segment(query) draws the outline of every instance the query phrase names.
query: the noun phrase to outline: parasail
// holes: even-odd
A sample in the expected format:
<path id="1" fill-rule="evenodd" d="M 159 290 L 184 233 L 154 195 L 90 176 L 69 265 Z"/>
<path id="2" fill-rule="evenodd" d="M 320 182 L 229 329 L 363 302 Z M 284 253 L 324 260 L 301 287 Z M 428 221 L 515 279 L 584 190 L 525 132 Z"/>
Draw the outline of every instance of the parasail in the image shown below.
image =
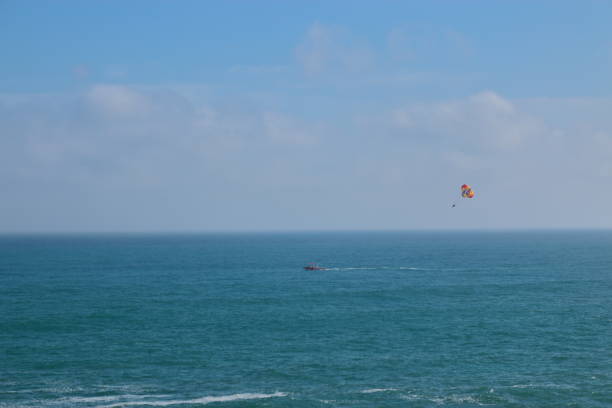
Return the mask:
<path id="1" fill-rule="evenodd" d="M 461 196 L 464 198 L 473 198 L 475 194 L 474 192 L 469 185 L 465 184 L 464 183 L 461 187 Z"/>

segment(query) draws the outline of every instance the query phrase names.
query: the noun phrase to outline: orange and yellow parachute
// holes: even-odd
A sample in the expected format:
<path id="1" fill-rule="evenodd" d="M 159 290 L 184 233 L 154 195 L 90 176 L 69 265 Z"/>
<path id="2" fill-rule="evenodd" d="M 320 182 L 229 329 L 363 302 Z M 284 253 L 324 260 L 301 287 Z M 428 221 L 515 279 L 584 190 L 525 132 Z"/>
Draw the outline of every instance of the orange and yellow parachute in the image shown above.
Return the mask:
<path id="1" fill-rule="evenodd" d="M 465 184 L 464 183 L 461 187 L 461 196 L 464 198 L 473 198 L 475 194 L 474 192 L 469 185 Z"/>

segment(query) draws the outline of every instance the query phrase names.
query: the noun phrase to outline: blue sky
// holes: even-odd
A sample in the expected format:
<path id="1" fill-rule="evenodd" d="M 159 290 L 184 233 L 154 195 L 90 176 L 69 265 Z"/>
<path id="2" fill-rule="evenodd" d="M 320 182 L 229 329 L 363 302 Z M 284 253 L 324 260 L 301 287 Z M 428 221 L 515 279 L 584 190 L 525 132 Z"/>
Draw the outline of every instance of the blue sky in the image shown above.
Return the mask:
<path id="1" fill-rule="evenodd" d="M 395 1 L 224 2 L 184 1 L 0 1 L 0 188 L 0 231 L 151 231 L 496 228 L 571 228 L 612 227 L 612 121 L 609 114 L 612 104 L 612 3 L 603 1 L 448 1 L 421 2 Z M 475 188 L 477 197 L 448 210 L 458 194 L 458 186 L 467 182 Z"/>

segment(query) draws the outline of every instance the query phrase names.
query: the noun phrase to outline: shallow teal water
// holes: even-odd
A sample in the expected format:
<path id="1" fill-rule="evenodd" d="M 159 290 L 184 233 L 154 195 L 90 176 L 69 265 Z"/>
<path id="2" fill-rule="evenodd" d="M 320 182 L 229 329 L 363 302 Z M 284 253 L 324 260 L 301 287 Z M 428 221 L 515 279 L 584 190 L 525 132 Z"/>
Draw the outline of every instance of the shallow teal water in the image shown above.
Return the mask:
<path id="1" fill-rule="evenodd" d="M 337 233 L 140 236 L 4 236 L 0 240 L 0 407 L 109 407 L 154 406 L 199 407 L 205 405 L 231 407 L 468 407 L 486 405 L 496 407 L 612 407 L 612 232 L 421 233 Z M 310 260 L 332 269 L 310 272 L 301 269 Z"/>

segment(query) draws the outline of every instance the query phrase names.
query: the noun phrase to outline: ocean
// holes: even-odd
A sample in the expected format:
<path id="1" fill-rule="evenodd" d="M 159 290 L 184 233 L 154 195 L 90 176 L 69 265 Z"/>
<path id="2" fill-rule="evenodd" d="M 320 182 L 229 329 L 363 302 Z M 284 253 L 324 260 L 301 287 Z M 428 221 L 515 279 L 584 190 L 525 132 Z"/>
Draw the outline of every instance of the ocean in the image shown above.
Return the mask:
<path id="1" fill-rule="evenodd" d="M 612 407 L 612 231 L 499 232 L 398 232 L 178 234 L 172 235 L 7 235 L 0 237 L 0 407 L 182 407 L 347 407 Z M 304 271 L 307 262 L 316 262 L 328 270 Z"/>

